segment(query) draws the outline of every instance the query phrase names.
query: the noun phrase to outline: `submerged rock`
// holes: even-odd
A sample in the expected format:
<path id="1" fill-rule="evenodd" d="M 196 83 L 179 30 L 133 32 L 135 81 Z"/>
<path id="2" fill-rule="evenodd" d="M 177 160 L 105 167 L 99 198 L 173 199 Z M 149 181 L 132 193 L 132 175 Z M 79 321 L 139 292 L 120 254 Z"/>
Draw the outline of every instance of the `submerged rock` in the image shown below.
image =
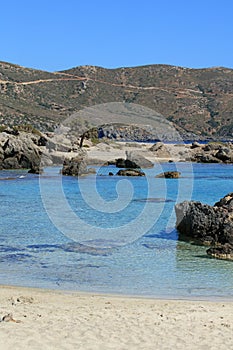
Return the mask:
<path id="1" fill-rule="evenodd" d="M 95 247 L 82 244 L 76 242 L 72 242 L 72 243 L 63 244 L 61 247 L 64 251 L 69 252 L 83 253 L 92 255 L 101 256 L 106 256 L 112 253 L 112 248 Z"/>

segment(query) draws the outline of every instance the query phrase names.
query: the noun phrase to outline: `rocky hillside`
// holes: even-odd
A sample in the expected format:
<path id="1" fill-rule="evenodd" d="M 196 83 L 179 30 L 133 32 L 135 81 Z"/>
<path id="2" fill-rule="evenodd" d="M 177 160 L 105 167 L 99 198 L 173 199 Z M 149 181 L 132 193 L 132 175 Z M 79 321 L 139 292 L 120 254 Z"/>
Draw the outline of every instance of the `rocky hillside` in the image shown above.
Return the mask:
<path id="1" fill-rule="evenodd" d="M 41 130 L 51 130 L 70 115 L 87 107 L 102 103 L 115 102 L 126 102 L 138 104 L 152 109 L 174 123 L 179 130 L 191 131 L 200 136 L 205 137 L 209 136 L 220 138 L 233 137 L 233 70 L 225 68 L 191 69 L 165 65 L 154 65 L 131 68 L 107 69 L 90 66 L 82 66 L 65 71 L 52 73 L 26 68 L 8 63 L 0 62 L 0 124 L 31 124 Z M 79 119 L 80 130 L 85 126 L 92 126 L 88 115 L 82 115 Z M 124 123 L 124 115 L 118 123 Z M 142 115 L 140 123 L 145 124 Z"/>

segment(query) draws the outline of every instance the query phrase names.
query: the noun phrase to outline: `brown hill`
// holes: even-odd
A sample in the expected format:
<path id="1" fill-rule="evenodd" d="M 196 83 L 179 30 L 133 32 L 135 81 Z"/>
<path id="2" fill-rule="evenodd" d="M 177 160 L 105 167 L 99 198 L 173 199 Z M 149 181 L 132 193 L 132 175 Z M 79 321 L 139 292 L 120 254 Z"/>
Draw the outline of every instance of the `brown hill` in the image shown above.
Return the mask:
<path id="1" fill-rule="evenodd" d="M 16 124 L 29 123 L 42 130 L 51 130 L 57 124 L 76 112 L 93 105 L 111 102 L 125 102 L 138 104 L 152 109 L 157 113 L 161 114 L 174 123 L 178 128 L 193 132 L 201 137 L 233 137 L 233 70 L 221 67 L 204 69 L 191 69 L 165 65 L 154 65 L 130 68 L 108 69 L 91 66 L 83 66 L 60 72 L 53 73 L 30 69 L 4 62 L 0 62 L 0 123 L 9 125 Z M 80 119 L 80 126 L 88 124 L 88 115 Z M 143 115 L 140 122 L 144 124 Z M 125 122 L 123 118 L 120 122 Z"/>

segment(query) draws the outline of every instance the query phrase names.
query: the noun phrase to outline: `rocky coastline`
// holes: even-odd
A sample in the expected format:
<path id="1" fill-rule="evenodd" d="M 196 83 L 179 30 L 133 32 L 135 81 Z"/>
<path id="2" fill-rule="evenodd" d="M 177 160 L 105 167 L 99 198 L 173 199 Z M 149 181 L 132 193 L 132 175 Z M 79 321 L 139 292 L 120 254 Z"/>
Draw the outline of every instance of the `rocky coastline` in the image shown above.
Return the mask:
<path id="1" fill-rule="evenodd" d="M 106 138 L 94 140 L 71 137 L 67 136 L 69 135 L 52 133 L 43 134 L 37 130 L 25 125 L 24 127 L 7 127 L 2 129 L 0 133 L 0 169 L 17 169 L 24 168 L 36 173 L 40 173 L 43 167 L 48 165 L 63 164 L 67 168 L 70 159 L 75 158 L 85 160 L 86 165 L 93 165 L 114 164 L 118 167 L 123 168 L 152 168 L 156 162 L 187 162 L 210 163 L 233 163 L 233 144 L 230 142 L 211 142 L 204 144 L 194 142 L 191 144 L 178 143 L 174 144 L 158 141 L 153 144 L 149 143 L 131 142 L 122 142 L 112 141 Z M 70 173 L 64 170 L 64 174 L 68 175 Z M 89 173 L 83 169 L 82 173 Z"/>

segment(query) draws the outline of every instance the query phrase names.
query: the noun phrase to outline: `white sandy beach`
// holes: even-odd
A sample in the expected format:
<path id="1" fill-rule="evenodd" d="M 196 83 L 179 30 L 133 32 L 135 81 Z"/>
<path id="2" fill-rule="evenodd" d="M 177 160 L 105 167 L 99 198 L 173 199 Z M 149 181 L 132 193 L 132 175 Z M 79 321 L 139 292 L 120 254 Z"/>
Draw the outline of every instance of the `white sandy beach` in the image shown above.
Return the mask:
<path id="1" fill-rule="evenodd" d="M 128 349 L 137 350 L 156 349 L 160 350 L 165 349 L 209 349 L 233 349 L 233 302 L 183 301 L 173 301 L 116 296 L 54 291 L 15 287 L 1 286 L 0 291 L 1 306 L 0 311 L 1 318 L 9 313 L 13 314 L 13 319 L 20 322 L 0 322 L 0 349 L 44 349 L 70 349 L 89 350 Z"/>

